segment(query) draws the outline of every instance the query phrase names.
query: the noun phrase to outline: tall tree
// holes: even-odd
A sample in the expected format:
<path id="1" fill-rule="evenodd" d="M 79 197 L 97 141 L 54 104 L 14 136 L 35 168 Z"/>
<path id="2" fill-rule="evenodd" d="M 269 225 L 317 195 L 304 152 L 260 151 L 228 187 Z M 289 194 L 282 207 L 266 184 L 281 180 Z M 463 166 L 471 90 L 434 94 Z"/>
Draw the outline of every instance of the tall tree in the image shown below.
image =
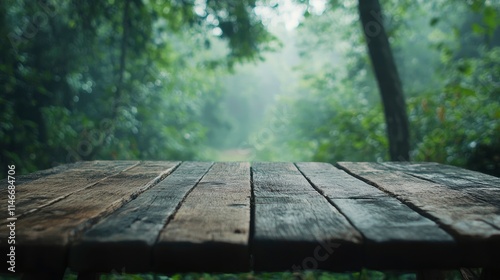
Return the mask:
<path id="1" fill-rule="evenodd" d="M 386 32 L 383 24 L 381 7 L 378 0 L 359 0 L 359 12 L 363 30 L 365 35 L 372 64 L 377 80 L 383 104 L 389 142 L 390 159 L 394 161 L 409 161 L 409 125 L 403 91 L 399 75 L 394 60 Z"/>
<path id="2" fill-rule="evenodd" d="M 256 0 L 234 1 L 230 0 L 212 1 L 143 1 L 139 0 L 107 1 L 93 0 L 73 2 L 58 6 L 49 1 L 24 1 L 5 0 L 0 3 L 0 35 L 7 43 L 0 46 L 0 84 L 5 85 L 0 96 L 0 165 L 15 164 L 19 173 L 25 173 L 63 162 L 103 158 L 130 159 L 140 158 L 159 159 L 196 159 L 202 157 L 208 133 L 201 123 L 209 118 L 204 113 L 215 119 L 221 112 L 201 109 L 217 103 L 221 96 L 216 76 L 235 63 L 258 59 L 271 45 L 273 38 L 255 12 Z M 213 42 L 220 54 L 208 54 L 208 48 Z"/>

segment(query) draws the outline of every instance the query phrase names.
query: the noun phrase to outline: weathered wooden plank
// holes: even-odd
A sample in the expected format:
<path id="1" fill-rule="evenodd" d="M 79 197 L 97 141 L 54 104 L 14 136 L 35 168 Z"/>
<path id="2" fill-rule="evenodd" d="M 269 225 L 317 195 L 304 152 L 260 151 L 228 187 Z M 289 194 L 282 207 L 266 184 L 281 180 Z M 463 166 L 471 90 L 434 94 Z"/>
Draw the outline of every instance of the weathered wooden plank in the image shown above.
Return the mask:
<path id="1" fill-rule="evenodd" d="M 249 271 L 249 262 L 248 241 L 250 229 L 250 204 L 251 192 L 249 163 L 215 163 L 208 172 L 186 198 L 173 218 L 161 232 L 157 242 L 154 246 L 153 254 L 154 270 L 159 271 L 201 271 L 222 272 Z"/>
<path id="2" fill-rule="evenodd" d="M 461 266 L 490 266 L 492 260 L 499 256 L 500 246 L 500 208 L 461 191 L 436 183 L 411 176 L 401 171 L 392 170 L 378 163 L 355 163 L 343 162 L 338 165 L 354 175 L 365 180 L 390 193 L 414 209 L 416 209 L 422 214 L 434 220 L 455 237 L 460 247 L 460 258 Z"/>
<path id="3" fill-rule="evenodd" d="M 444 165 L 436 163 L 408 163 L 400 164 L 392 162 L 383 163 L 381 164 L 392 170 L 397 170 L 413 176 L 444 185 L 450 188 L 462 191 L 470 195 L 500 208 L 500 179 L 489 175 L 452 166 Z"/>
<path id="4" fill-rule="evenodd" d="M 16 176 L 16 180 L 17 186 L 28 183 L 35 180 L 55 174 L 57 174 L 67 170 L 72 169 L 78 168 L 82 166 L 89 166 L 90 162 L 79 161 L 79 162 L 58 165 L 48 169 L 35 171 L 35 172 L 19 176 Z M 2 188 L 4 187 L 3 185 Z"/>
<path id="5" fill-rule="evenodd" d="M 326 269 L 330 270 L 356 268 L 361 265 L 360 245 L 363 239 L 359 233 L 337 209 L 330 204 L 320 193 L 313 188 L 292 163 L 254 163 L 252 167 L 254 202 L 254 231 L 252 241 L 252 252 L 254 260 L 254 269 L 258 271 L 275 270 Z"/>
<path id="6" fill-rule="evenodd" d="M 365 237 L 364 266 L 368 268 L 379 269 L 402 269 L 431 268 L 439 269 L 456 267 L 461 263 L 457 255 L 458 247 L 453 238 L 432 221 L 422 216 L 394 198 L 387 197 L 374 199 L 331 199 L 332 203 L 342 212 Z"/>
<path id="7" fill-rule="evenodd" d="M 364 252 L 364 267 L 382 269 L 388 268 L 395 269 L 403 269 L 419 267 L 430 267 L 438 265 L 438 268 L 458 266 L 456 255 L 456 245 L 453 238 L 432 221 L 422 216 L 395 198 L 372 186 L 326 163 L 297 163 L 296 165 L 306 178 L 330 200 L 365 237 Z"/>
<path id="8" fill-rule="evenodd" d="M 138 161 L 92 161 L 78 164 L 76 168 L 71 168 L 62 172 L 35 179 L 38 175 L 32 177 L 33 180 L 29 180 L 23 184 L 16 186 L 16 218 L 24 217 L 23 216 L 37 211 L 46 206 L 63 199 L 69 195 L 82 189 L 90 187 L 107 178 L 134 166 L 138 164 Z M 8 211 L 0 211 L 0 225 L 3 229 L 8 213 Z M 5 188 L 0 194 L 0 201 L 2 205 L 6 205 L 7 196 Z"/>
<path id="9" fill-rule="evenodd" d="M 407 162 L 403 163 L 399 162 L 385 162 L 380 164 L 393 170 L 401 171 L 411 175 L 442 184 L 443 184 L 455 189 L 480 188 L 489 188 L 500 189 L 500 178 L 474 171 L 453 166 L 430 162 Z"/>
<path id="10" fill-rule="evenodd" d="M 76 240 L 83 231 L 130 200 L 162 179 L 171 172 L 173 168 L 179 164 L 178 162 L 142 162 L 141 164 L 100 181 L 96 184 L 73 193 L 61 200 L 47 206 L 32 214 L 17 220 L 16 225 L 17 230 L 16 239 L 16 255 L 19 254 L 20 258 L 17 264 L 19 269 L 23 271 L 31 271 L 42 270 L 48 267 L 58 268 L 65 266 L 68 241 Z M 80 182 L 82 177 L 70 177 L 66 183 L 69 189 L 73 180 Z M 84 176 L 85 172 L 79 175 Z M 1 235 L 2 239 L 6 237 Z"/>
<path id="11" fill-rule="evenodd" d="M 151 270 L 151 250 L 160 232 L 179 206 L 182 201 L 208 170 L 212 164 L 211 162 L 184 162 L 171 174 L 165 179 L 116 211 L 85 233 L 81 241 L 70 248 L 70 267 L 75 271 L 95 271 L 108 272 L 113 270 L 120 271 L 124 270 L 128 272 L 139 271 L 143 272 Z"/>
<path id="12" fill-rule="evenodd" d="M 352 176 L 328 163 L 311 162 L 303 163 L 296 163 L 297 167 L 308 180 L 323 194 L 327 197 L 333 199 L 356 199 L 365 198 L 386 197 L 387 194 L 372 186 Z"/>

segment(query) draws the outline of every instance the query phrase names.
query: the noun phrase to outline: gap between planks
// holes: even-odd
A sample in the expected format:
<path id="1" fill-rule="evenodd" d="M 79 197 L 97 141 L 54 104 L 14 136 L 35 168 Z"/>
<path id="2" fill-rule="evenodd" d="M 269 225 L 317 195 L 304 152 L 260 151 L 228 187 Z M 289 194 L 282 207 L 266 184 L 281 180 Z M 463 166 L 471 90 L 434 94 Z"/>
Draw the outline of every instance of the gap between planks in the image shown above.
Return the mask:
<path id="1" fill-rule="evenodd" d="M 319 190 L 338 211 L 342 213 L 346 218 L 364 237 L 364 267 L 379 269 L 394 267 L 402 269 L 414 266 L 425 267 L 432 267 L 436 262 L 444 266 L 452 266 L 457 262 L 454 258 L 456 245 L 454 239 L 434 222 L 410 208 L 399 200 L 328 163 L 296 163 L 297 167 L 313 186 Z M 447 260 L 437 262 L 442 259 Z"/>
<path id="2" fill-rule="evenodd" d="M 19 261 L 17 267 L 25 271 L 43 270 L 47 267 L 58 269 L 66 265 L 68 244 L 73 240 L 78 239 L 79 235 L 94 224 L 143 192 L 164 179 L 180 162 L 161 162 L 147 161 L 132 168 L 108 178 L 89 188 L 76 192 L 62 200 L 50 205 L 23 219 L 18 220 L 16 227 L 27 229 L 19 233 L 16 239 L 20 241 L 19 250 L 20 255 L 30 256 Z M 112 204 L 106 204 L 107 200 Z"/>
<path id="3" fill-rule="evenodd" d="M 487 178 L 486 184 L 480 184 L 481 176 L 473 174 L 464 169 L 467 176 L 462 176 L 455 171 L 460 169 L 434 164 L 426 176 L 442 176 L 437 180 L 426 180 L 404 173 L 402 169 L 407 171 L 411 164 L 398 164 L 392 163 L 392 169 L 384 164 L 374 163 L 359 163 L 341 162 L 337 164 L 352 175 L 361 179 L 370 181 L 379 188 L 391 193 L 398 199 L 422 215 L 434 221 L 442 228 L 451 234 L 457 240 L 460 250 L 460 262 L 462 267 L 487 266 L 494 266 L 493 260 L 500 258 L 499 252 L 500 248 L 500 207 L 493 197 L 485 197 L 490 203 L 478 198 L 470 193 L 484 189 L 483 185 L 488 185 L 492 178 Z M 438 173 L 442 168 L 452 170 L 456 178 Z M 497 190 L 496 186 L 491 186 L 486 190 L 492 192 Z M 470 185 L 469 176 L 477 176 L 472 178 L 475 184 Z M 478 189 L 473 187 L 477 185 L 481 185 Z"/>
<path id="4" fill-rule="evenodd" d="M 224 162 L 226 163 L 215 163 L 187 196 L 173 217 L 162 230 L 153 248 L 153 268 L 157 271 L 168 272 L 174 268 L 178 272 L 199 271 L 240 272 L 249 270 L 249 257 L 248 246 L 249 238 L 251 189 L 250 182 L 250 167 L 249 163 Z"/>
<path id="5" fill-rule="evenodd" d="M 103 272 L 115 270 L 119 271 L 125 268 L 129 272 L 136 271 L 141 272 L 150 270 L 152 261 L 151 248 L 157 242 L 160 233 L 179 209 L 182 203 L 193 189 L 209 170 L 214 163 L 208 162 L 184 162 L 164 180 L 160 182 L 108 216 L 85 233 L 80 241 L 72 245 L 70 252 L 70 267 L 76 271 L 96 271 Z"/>
<path id="6" fill-rule="evenodd" d="M 342 214 L 316 189 L 312 186 L 293 163 L 256 162 L 252 164 L 255 206 L 254 229 L 252 249 L 254 260 L 254 270 L 259 271 L 277 271 L 303 269 L 311 269 L 311 265 L 316 268 L 333 270 L 354 269 L 360 268 L 362 236 Z"/>

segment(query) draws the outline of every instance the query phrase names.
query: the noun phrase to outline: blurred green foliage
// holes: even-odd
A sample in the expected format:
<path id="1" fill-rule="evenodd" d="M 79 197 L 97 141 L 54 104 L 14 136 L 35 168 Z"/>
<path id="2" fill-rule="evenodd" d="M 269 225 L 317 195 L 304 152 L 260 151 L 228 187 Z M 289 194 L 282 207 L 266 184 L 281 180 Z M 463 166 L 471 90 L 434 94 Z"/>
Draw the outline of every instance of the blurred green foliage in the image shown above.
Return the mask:
<path id="1" fill-rule="evenodd" d="M 419 1 L 400 1 L 387 0 L 381 2 L 386 9 L 383 18 L 388 32 L 407 98 L 408 112 L 411 129 L 412 161 L 433 161 L 461 166 L 500 176 L 500 30 L 499 5 L 484 1 L 456 2 L 442 0 L 426 3 Z M 319 16 L 306 18 L 299 30 L 300 48 L 303 62 L 298 70 L 302 74 L 301 83 L 292 94 L 282 97 L 274 112 L 269 115 L 268 125 L 255 134 L 254 141 L 257 158 L 268 160 L 341 161 L 377 161 L 388 160 L 388 144 L 382 107 L 358 21 L 356 4 L 332 2 L 334 7 L 329 7 Z M 281 121 L 281 131 L 273 130 L 269 123 Z M 342 58 L 338 62 L 333 59 L 336 55 Z M 266 133 L 271 136 L 258 137 Z M 286 115 L 277 111 L 290 112 Z"/>
<path id="2" fill-rule="evenodd" d="M 114 0 L 66 1 L 21 1 L 8 0 L 0 2 L 0 34 L 2 41 L 0 48 L 0 81 L 2 88 L 0 99 L 0 165 L 16 164 L 18 174 L 78 160 L 107 159 L 200 159 L 206 157 L 207 139 L 217 134 L 209 128 L 219 126 L 224 121 L 219 109 L 222 95 L 220 75 L 228 72 L 235 63 L 259 59 L 263 51 L 272 48 L 274 39 L 253 12 L 255 1 L 210 1 L 196 4 L 192 1 L 165 1 Z"/>
<path id="3" fill-rule="evenodd" d="M 115 0 L 78 2 L 64 1 L 56 6 L 52 1 L 35 2 L 6 0 L 0 3 L 0 33 L 5 43 L 0 45 L 0 81 L 3 90 L 0 96 L 0 165 L 16 164 L 18 172 L 23 173 L 78 160 L 107 159 L 173 159 L 183 160 L 218 159 L 304 161 L 369 161 L 388 160 L 385 123 L 376 82 L 371 69 L 359 21 L 356 1 L 328 1 L 324 12 L 314 12 L 302 0 L 305 16 L 299 28 L 291 32 L 278 28 L 276 38 L 255 12 L 259 5 L 278 6 L 266 1 L 189 1 Z M 403 82 L 411 128 L 412 160 L 434 161 L 462 166 L 500 176 L 499 33 L 499 4 L 486 1 L 461 1 L 437 0 L 432 2 L 383 0 L 384 21 Z M 238 64 L 250 61 L 258 62 L 265 58 L 268 62 L 259 68 Z M 264 53 L 280 46 L 279 36 L 284 52 L 270 57 Z"/>

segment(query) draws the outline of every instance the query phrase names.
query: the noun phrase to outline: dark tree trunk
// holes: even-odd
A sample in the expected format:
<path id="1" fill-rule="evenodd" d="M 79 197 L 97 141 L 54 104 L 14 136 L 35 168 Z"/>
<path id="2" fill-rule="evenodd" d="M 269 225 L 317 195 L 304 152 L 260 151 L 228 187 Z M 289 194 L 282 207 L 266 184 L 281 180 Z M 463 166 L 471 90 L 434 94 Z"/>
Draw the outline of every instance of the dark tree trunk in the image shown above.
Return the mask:
<path id="1" fill-rule="evenodd" d="M 117 121 L 116 120 L 118 113 L 117 114 L 119 107 L 122 103 L 123 95 L 122 90 L 123 92 L 124 76 L 126 68 L 126 63 L 127 43 L 129 32 L 130 18 L 129 20 L 130 4 L 131 0 L 126 0 L 124 7 L 122 21 L 122 26 L 123 30 L 121 44 L 120 48 L 121 48 L 119 64 L 119 73 L 118 78 L 117 89 L 115 95 L 113 113 L 113 120 Z"/>
<path id="2" fill-rule="evenodd" d="M 393 161 L 409 161 L 409 127 L 405 101 L 401 83 L 399 76 L 392 54 L 388 39 L 383 25 L 379 0 L 359 0 L 359 10 L 362 26 L 368 46 L 369 53 L 377 80 L 382 99 L 387 127 L 387 132 L 389 141 L 390 159 Z"/>

